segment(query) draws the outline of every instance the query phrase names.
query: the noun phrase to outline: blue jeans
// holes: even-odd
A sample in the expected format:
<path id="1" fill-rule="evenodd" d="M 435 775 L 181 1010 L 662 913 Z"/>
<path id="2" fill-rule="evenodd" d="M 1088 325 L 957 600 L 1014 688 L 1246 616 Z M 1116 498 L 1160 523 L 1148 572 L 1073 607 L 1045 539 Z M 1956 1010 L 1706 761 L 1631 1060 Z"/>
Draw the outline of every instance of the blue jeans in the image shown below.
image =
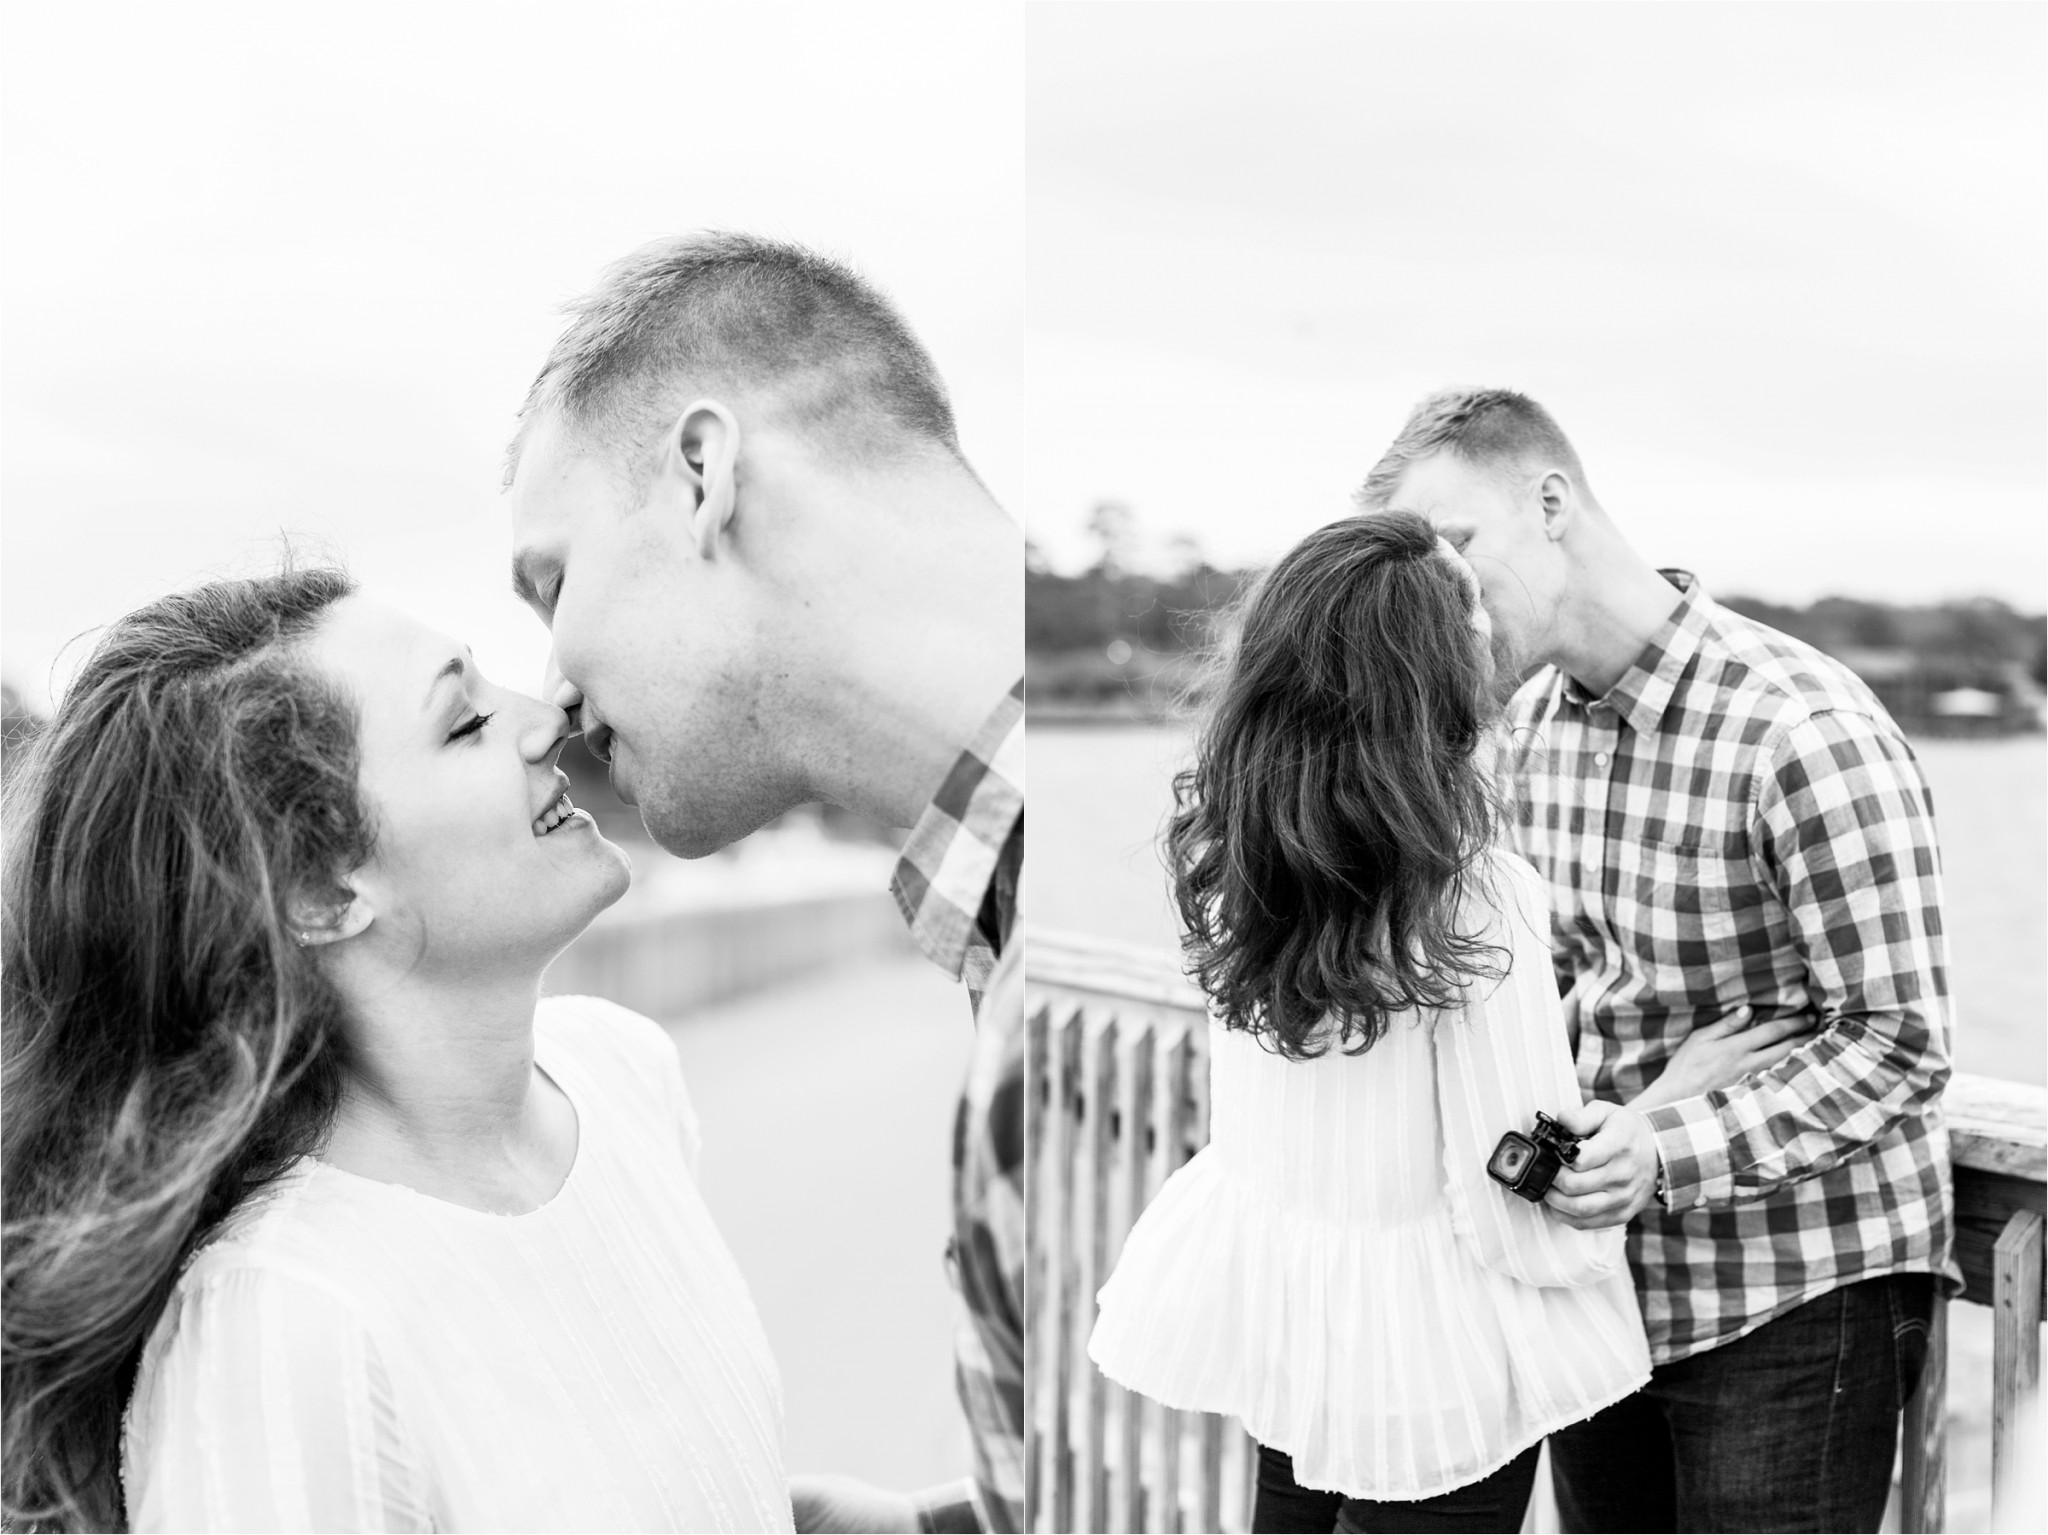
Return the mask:
<path id="1" fill-rule="evenodd" d="M 1815 1298 L 1730 1343 L 1655 1369 L 1650 1384 L 1615 1406 L 1551 1436 L 1553 1480 L 1565 1532 L 1779 1531 L 1877 1531 L 1888 1497 L 1901 1409 L 1918 1382 L 1926 1357 L 1934 1291 L 1930 1274 L 1895 1274 L 1849 1284 Z"/>
<path id="2" fill-rule="evenodd" d="M 1422 1501 L 1387 1502 L 1348 1498 L 1339 1493 L 1303 1488 L 1294 1481 L 1290 1456 L 1261 1444 L 1252 1525 L 1253 1535 L 1276 1535 L 1280 1532 L 1334 1532 L 1338 1535 L 1364 1535 L 1368 1532 L 1401 1532 L 1405 1535 L 1463 1535 L 1515 1535 L 1521 1528 L 1534 1480 L 1540 1446 L 1533 1446 L 1484 1479 Z"/>

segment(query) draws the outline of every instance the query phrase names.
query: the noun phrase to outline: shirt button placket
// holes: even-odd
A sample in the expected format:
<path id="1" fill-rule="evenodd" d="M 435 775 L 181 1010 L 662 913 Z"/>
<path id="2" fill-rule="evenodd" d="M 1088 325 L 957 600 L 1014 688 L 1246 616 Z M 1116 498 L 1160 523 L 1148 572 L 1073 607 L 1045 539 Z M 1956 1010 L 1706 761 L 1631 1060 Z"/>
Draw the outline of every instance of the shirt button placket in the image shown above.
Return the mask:
<path id="1" fill-rule="evenodd" d="M 1609 882 L 1619 876 L 1608 850 L 1608 811 L 1613 754 L 1618 742 L 1618 720 L 1611 708 L 1597 703 L 1587 711 L 1587 743 L 1593 770 L 1584 774 L 1586 818 L 1587 863 L 1593 878 L 1596 919 L 1609 930 L 1610 942 L 1615 941 L 1611 922 Z"/>

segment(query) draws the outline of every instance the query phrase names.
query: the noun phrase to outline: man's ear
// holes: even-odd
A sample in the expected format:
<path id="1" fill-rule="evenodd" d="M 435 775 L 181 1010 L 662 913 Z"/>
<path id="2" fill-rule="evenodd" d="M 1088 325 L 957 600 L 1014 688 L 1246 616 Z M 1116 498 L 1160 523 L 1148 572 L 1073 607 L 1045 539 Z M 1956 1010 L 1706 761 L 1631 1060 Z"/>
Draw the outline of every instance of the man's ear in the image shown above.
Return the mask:
<path id="1" fill-rule="evenodd" d="M 354 937 L 367 929 L 374 921 L 374 913 L 367 898 L 348 881 L 343 879 L 338 890 L 317 895 L 294 896 L 286 905 L 293 939 L 302 947 L 320 947 Z"/>
<path id="2" fill-rule="evenodd" d="M 670 431 L 664 457 L 667 471 L 690 486 L 694 497 L 690 534 L 701 558 L 713 558 L 720 538 L 732 522 L 737 507 L 736 466 L 740 440 L 739 426 L 732 412 L 719 401 L 699 398 L 686 407 Z"/>
<path id="3" fill-rule="evenodd" d="M 1536 490 L 1545 536 L 1552 541 L 1561 540 L 1571 521 L 1576 508 L 1571 480 L 1562 472 L 1554 469 L 1545 473 L 1537 483 Z"/>

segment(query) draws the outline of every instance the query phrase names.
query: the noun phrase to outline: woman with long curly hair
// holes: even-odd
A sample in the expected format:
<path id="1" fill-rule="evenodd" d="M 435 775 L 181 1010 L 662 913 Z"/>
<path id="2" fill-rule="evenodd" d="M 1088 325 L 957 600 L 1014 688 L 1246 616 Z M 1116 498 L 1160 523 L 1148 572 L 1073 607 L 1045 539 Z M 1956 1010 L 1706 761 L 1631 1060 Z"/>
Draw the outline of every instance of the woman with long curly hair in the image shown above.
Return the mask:
<path id="1" fill-rule="evenodd" d="M 1175 1408 L 1235 1415 L 1261 1444 L 1254 1530 L 1519 1530 L 1542 1437 L 1631 1393 L 1649 1377 L 1649 1354 L 1619 1230 L 1578 1231 L 1488 1176 L 1488 1158 L 1504 1135 L 1577 1110 L 1582 1102 L 1551 967 L 1546 893 L 1535 871 L 1501 845 L 1490 769 L 1498 678 L 1474 573 L 1419 517 L 1385 512 L 1326 525 L 1285 555 L 1243 598 L 1190 769 L 1179 776 L 1166 847 L 1190 970 L 1210 997 L 1211 1139 L 1141 1215 L 1102 1294 L 1089 1354 L 1108 1377 Z M 1672 1085 L 1714 1064 L 1696 1055 Z"/>
<path id="2" fill-rule="evenodd" d="M 569 800 L 556 758 L 570 727 L 562 710 L 488 683 L 455 640 L 362 596 L 335 570 L 215 583 L 160 600 L 111 626 L 16 773 L 8 795 L 4 946 L 4 1515 L 11 1527 L 64 1529 L 789 1529 L 779 1385 L 751 1300 L 693 1184 L 696 1128 L 672 1047 L 649 1021 L 592 998 L 539 998 L 541 971 L 630 881 L 627 860 Z"/>

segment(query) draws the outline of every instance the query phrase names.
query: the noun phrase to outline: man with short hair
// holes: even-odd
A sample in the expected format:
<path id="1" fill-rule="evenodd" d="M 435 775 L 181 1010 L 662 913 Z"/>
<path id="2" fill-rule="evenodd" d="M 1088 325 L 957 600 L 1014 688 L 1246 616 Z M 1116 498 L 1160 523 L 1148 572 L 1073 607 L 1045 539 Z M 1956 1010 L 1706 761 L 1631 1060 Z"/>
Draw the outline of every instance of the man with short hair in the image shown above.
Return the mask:
<path id="1" fill-rule="evenodd" d="M 1534 668 L 1510 704 L 1518 847 L 1551 885 L 1554 955 L 1588 1103 L 1562 1118 L 1587 1140 L 1545 1201 L 1578 1228 L 1624 1224 L 1655 1367 L 1649 1386 L 1549 1441 L 1560 1507 L 1568 1531 L 1877 1529 L 1887 1498 L 1900 1410 L 1923 1365 L 1936 1276 L 1953 1284 L 1950 1182 L 1940 1097 L 1950 1069 L 1947 962 L 1931 801 L 1909 746 L 1868 688 L 1831 657 L 1715 604 L 1687 572 L 1659 572 L 1637 554 L 1595 498 L 1574 449 L 1542 406 L 1510 390 L 1452 390 L 1423 400 L 1366 481 L 1360 504 L 1424 514 L 1476 569 L 1506 677 Z M 1733 1085 L 1639 1113 L 1625 1106 L 1662 1072 L 1687 1034 L 1744 1006 L 1758 1019 L 1807 1016 L 1815 1032 L 1780 1062 Z"/>
<path id="2" fill-rule="evenodd" d="M 961 455 L 947 392 L 930 357 L 885 297 L 850 269 L 797 246 L 733 234 L 703 234 L 649 244 L 617 263 L 581 301 L 530 390 L 508 458 L 515 588 L 552 630 L 551 684 L 658 843 L 685 858 L 711 853 L 800 803 L 825 800 L 910 832 L 893 887 L 920 947 L 969 988 L 980 1022 L 955 1134 L 955 1266 L 972 1321 L 960 1331 L 960 1389 L 977 1447 L 972 1501 L 890 1494 L 834 1477 L 799 1482 L 798 1526 L 828 1520 L 840 1528 L 1020 1528 L 1022 1513 L 1022 1000 L 1017 984 L 1023 800 L 1021 536 Z"/>

